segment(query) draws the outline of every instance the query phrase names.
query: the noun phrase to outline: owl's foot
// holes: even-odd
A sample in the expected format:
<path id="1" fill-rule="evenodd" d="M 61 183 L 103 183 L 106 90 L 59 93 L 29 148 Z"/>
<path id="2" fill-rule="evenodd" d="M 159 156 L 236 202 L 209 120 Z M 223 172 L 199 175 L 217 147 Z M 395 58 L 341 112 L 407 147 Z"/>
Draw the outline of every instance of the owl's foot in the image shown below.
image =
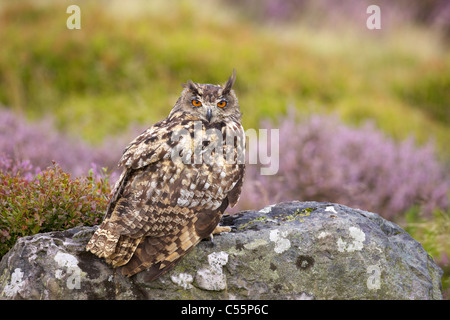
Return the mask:
<path id="1" fill-rule="evenodd" d="M 209 240 L 212 247 L 214 247 L 214 234 L 219 234 L 223 232 L 230 232 L 232 229 L 230 227 L 226 226 L 222 227 L 223 226 L 217 226 L 210 235 L 209 238 L 206 239 Z"/>
<path id="2" fill-rule="evenodd" d="M 231 228 L 227 226 L 215 226 L 217 227 L 213 230 L 212 235 L 217 234 L 219 234 L 223 232 L 231 232 Z"/>

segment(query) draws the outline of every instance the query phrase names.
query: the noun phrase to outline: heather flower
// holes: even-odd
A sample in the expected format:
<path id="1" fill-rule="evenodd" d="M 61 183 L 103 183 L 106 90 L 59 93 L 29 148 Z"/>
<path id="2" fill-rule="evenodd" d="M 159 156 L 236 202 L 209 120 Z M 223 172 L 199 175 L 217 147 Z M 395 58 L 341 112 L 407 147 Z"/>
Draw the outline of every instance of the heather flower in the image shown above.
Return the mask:
<path id="1" fill-rule="evenodd" d="M 0 169 L 8 165 L 9 170 L 13 169 L 11 165 L 16 166 L 16 170 L 24 170 L 26 166 L 31 166 L 26 171 L 31 173 L 31 167 L 36 173 L 52 165 L 53 160 L 59 164 L 63 170 L 77 177 L 85 176 L 91 168 L 98 168 L 107 167 L 110 172 L 112 182 L 118 177 L 117 164 L 127 143 L 131 141 L 137 131 L 134 127 L 120 137 L 107 137 L 101 146 L 92 146 L 78 138 L 71 137 L 56 130 L 51 119 L 47 118 L 33 123 L 27 121 L 22 117 L 6 109 L 0 109 L 0 151 L 4 156 L 0 160 Z M 7 164 L 6 156 L 11 160 L 13 164 Z"/>
<path id="2" fill-rule="evenodd" d="M 19 175 L 23 178 L 27 180 L 31 180 L 35 174 L 39 173 L 41 171 L 38 169 L 34 169 L 29 160 L 14 160 L 10 158 L 7 154 L 0 153 L 0 172 L 8 173 L 10 175 L 15 176 Z"/>
<path id="3" fill-rule="evenodd" d="M 448 174 L 436 158 L 434 148 L 431 142 L 423 146 L 417 146 L 413 138 L 400 142 L 395 141 L 376 129 L 373 123 L 369 122 L 357 129 L 345 125 L 335 116 L 312 115 L 309 119 L 298 122 L 295 115 L 291 109 L 289 116 L 280 119 L 278 127 L 280 131 L 279 148 L 279 172 L 272 176 L 261 176 L 257 166 L 249 165 L 238 209 L 259 207 L 281 201 L 294 200 L 306 201 L 310 200 L 335 202 L 379 213 L 389 219 L 403 213 L 415 205 L 419 205 L 425 215 L 429 215 L 434 208 L 447 208 L 450 189 Z M 268 128 L 275 127 L 274 124 L 266 121 L 263 125 Z"/>
<path id="4" fill-rule="evenodd" d="M 388 219 L 397 216 L 414 206 L 420 206 L 424 214 L 428 215 L 436 208 L 446 209 L 448 205 L 448 195 L 450 190 L 449 175 L 436 158 L 433 143 L 418 147 L 412 137 L 399 143 L 385 135 L 370 122 L 358 128 L 346 126 L 335 116 L 314 115 L 300 122 L 296 120 L 296 115 L 292 109 L 289 116 L 279 119 L 278 125 L 268 121 L 261 123 L 264 128 L 279 128 L 279 169 L 277 175 L 267 176 L 260 175 L 259 165 L 248 165 L 241 200 L 232 212 L 242 209 L 253 209 L 277 202 L 291 200 L 310 200 L 335 202 L 379 213 Z M 53 160 L 57 161 L 65 171 L 75 176 L 84 176 L 90 171 L 96 181 L 109 174 L 109 182 L 114 183 L 120 173 L 116 166 L 123 149 L 139 130 L 133 129 L 120 137 L 108 137 L 101 146 L 93 147 L 80 140 L 68 137 L 54 130 L 49 119 L 34 123 L 28 123 L 8 110 L 0 110 L 0 170 L 14 176 L 20 172 L 22 178 L 30 180 L 37 173 L 51 164 Z"/>

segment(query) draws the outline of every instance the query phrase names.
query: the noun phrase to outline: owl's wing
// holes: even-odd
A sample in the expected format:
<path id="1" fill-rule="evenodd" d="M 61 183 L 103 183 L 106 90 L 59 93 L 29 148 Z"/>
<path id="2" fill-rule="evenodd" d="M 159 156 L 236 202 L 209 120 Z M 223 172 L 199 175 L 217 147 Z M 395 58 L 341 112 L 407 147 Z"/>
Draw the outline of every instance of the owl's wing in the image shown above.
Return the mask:
<path id="1" fill-rule="evenodd" d="M 245 170 L 245 165 L 243 164 L 239 164 L 236 168 L 237 173 L 234 174 L 239 178 L 233 188 L 229 191 L 228 195 L 227 195 L 230 207 L 232 208 L 236 205 L 239 200 L 244 180 Z"/>
<path id="2" fill-rule="evenodd" d="M 234 132 L 233 136 L 236 137 L 235 143 L 236 151 L 234 160 L 238 163 L 234 166 L 232 166 L 232 172 L 229 173 L 229 177 L 234 177 L 230 180 L 235 182 L 231 189 L 227 189 L 229 190 L 227 196 L 230 207 L 234 207 L 239 200 L 244 180 L 245 170 L 245 156 L 246 142 L 244 129 L 240 123 L 232 123 L 227 126 L 227 130 L 230 130 L 230 132 Z M 233 72 L 234 78 L 235 76 L 235 72 Z"/>
<path id="3" fill-rule="evenodd" d="M 111 215 L 115 207 L 123 192 L 124 187 L 127 185 L 134 170 L 141 168 L 158 161 L 169 154 L 169 146 L 167 143 L 170 138 L 170 133 L 167 126 L 167 119 L 159 122 L 147 129 L 134 139 L 125 149 L 118 165 L 120 167 L 124 167 L 124 170 L 112 189 L 111 196 L 106 212 L 105 219 L 108 219 Z"/>
<path id="4" fill-rule="evenodd" d="M 167 120 L 162 120 L 146 130 L 132 141 L 126 148 L 119 162 L 119 166 L 132 169 L 138 169 L 155 162 L 163 158 L 168 155 L 169 147 L 168 142 L 170 139 L 172 126 L 167 126 Z"/>
<path id="5" fill-rule="evenodd" d="M 183 112 L 177 112 L 169 115 L 169 117 L 156 123 L 133 140 L 126 148 L 119 162 L 119 166 L 131 169 L 138 169 L 163 159 L 171 158 L 174 145 L 179 145 L 180 137 L 184 134 L 190 134 L 187 130 L 190 125 L 190 121 L 199 119 L 193 116 Z M 184 148 L 190 148 L 190 145 L 184 145 L 177 150 L 181 151 Z"/>
<path id="6" fill-rule="evenodd" d="M 143 203 L 135 194 L 140 191 L 148 193 L 148 188 L 156 189 L 155 184 L 158 178 L 157 176 L 147 177 L 149 180 L 144 183 L 138 181 L 136 176 L 140 168 L 157 163 L 168 154 L 169 147 L 167 143 L 170 138 L 170 130 L 171 126 L 167 126 L 167 121 L 164 120 L 157 123 L 145 131 L 132 141 L 125 150 L 119 164 L 124 170 L 113 188 L 104 219 L 87 245 L 86 249 L 101 257 L 107 257 L 113 254 L 121 235 L 126 234 L 132 235 L 137 239 L 140 233 L 144 233 L 143 222 L 141 216 L 143 212 L 151 203 Z M 148 224 L 150 224 L 158 217 L 154 216 Z M 138 243 L 132 244 L 135 248 Z"/>

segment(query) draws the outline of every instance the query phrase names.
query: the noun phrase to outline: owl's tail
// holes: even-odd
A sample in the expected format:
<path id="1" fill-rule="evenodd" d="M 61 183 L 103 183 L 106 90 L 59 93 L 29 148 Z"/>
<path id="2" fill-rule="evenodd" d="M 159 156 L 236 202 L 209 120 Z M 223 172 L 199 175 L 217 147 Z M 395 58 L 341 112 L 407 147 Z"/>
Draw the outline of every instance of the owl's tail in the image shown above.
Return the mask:
<path id="1" fill-rule="evenodd" d="M 103 224 L 101 224 L 96 231 L 86 246 L 86 250 L 91 252 L 99 257 L 107 257 L 114 253 L 117 243 L 121 235 L 116 234 L 105 228 L 103 228 Z"/>
<path id="2" fill-rule="evenodd" d="M 185 255 L 199 243 L 203 239 L 196 232 L 192 222 L 182 228 L 176 233 L 171 235 L 160 237 L 148 237 L 144 238 L 135 251 L 128 263 L 121 268 L 122 275 L 131 276 L 143 270 L 148 269 L 146 273 L 146 280 L 151 281 L 171 270 Z"/>
<path id="3" fill-rule="evenodd" d="M 116 234 L 105 228 L 104 229 L 101 224 L 90 240 L 86 247 L 86 250 L 91 252 L 101 258 L 105 258 L 106 262 L 114 267 L 122 266 L 128 262 L 132 256 L 141 241 L 141 238 L 133 238 Z"/>

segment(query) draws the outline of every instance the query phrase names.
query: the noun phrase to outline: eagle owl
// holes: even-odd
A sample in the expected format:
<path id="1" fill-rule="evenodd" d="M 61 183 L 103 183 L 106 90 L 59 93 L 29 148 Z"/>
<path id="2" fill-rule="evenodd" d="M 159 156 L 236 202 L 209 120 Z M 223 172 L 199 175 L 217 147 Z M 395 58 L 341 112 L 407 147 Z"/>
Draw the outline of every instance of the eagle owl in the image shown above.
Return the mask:
<path id="1" fill-rule="evenodd" d="M 86 249 L 99 257 L 104 257 L 106 261 L 114 267 L 121 267 L 122 274 L 130 276 L 147 269 L 147 279 L 152 280 L 166 273 L 203 239 L 226 229 L 218 226 L 225 209 L 236 204 L 240 196 L 245 168 L 243 157 L 245 138 L 238 101 L 232 87 L 236 78 L 235 70 L 224 86 L 195 83 L 189 80 L 183 87 L 184 89 L 167 118 L 153 125 L 132 141 L 125 150 L 119 164 L 124 170 L 113 189 L 104 219 L 88 243 Z"/>

